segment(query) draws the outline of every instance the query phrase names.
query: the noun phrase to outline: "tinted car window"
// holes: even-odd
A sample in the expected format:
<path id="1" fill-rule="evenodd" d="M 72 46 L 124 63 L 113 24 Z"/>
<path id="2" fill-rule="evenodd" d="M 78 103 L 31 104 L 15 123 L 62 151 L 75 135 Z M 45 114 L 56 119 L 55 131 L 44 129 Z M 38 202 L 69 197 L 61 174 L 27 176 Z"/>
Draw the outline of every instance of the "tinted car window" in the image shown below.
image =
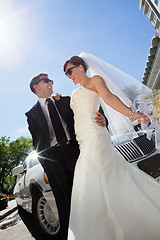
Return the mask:
<path id="1" fill-rule="evenodd" d="M 36 165 L 40 163 L 39 162 L 37 158 L 35 157 L 34 157 L 30 159 L 28 168 L 31 168 Z"/>
<path id="2" fill-rule="evenodd" d="M 23 163 L 23 168 L 26 169 L 27 168 L 27 164 L 25 160 Z"/>

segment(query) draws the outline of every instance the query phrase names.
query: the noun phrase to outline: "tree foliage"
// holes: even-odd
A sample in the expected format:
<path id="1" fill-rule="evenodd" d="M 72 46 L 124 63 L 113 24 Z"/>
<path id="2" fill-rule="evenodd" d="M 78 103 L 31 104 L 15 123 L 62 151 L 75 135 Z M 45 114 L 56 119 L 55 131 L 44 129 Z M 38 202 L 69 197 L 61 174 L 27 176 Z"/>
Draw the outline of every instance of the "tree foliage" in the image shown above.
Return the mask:
<path id="1" fill-rule="evenodd" d="M 29 138 L 21 137 L 17 139 L 14 141 L 10 142 L 10 138 L 8 138 L 5 136 L 0 138 L 0 189 L 4 192 L 5 190 L 10 188 L 9 186 L 13 185 L 12 180 L 13 182 L 13 178 L 9 176 L 11 176 L 12 169 L 16 166 L 23 162 L 26 157 L 33 149 L 32 144 L 32 140 Z"/>

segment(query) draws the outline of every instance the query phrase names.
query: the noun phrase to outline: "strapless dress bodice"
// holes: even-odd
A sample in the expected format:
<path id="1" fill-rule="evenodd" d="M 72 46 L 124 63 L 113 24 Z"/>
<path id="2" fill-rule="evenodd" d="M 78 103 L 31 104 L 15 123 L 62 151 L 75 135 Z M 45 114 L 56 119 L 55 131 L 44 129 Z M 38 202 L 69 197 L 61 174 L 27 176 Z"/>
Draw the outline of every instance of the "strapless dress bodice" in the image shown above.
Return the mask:
<path id="1" fill-rule="evenodd" d="M 90 134 L 97 134 L 101 132 L 104 132 L 104 128 L 101 127 L 97 125 L 95 120 L 96 114 L 96 113 L 99 109 L 100 105 L 100 98 L 99 94 L 85 87 L 82 87 L 75 89 L 72 94 L 71 101 L 71 105 L 70 105 L 74 113 L 75 131 L 78 142 L 79 141 L 83 138 L 87 137 L 89 133 Z"/>

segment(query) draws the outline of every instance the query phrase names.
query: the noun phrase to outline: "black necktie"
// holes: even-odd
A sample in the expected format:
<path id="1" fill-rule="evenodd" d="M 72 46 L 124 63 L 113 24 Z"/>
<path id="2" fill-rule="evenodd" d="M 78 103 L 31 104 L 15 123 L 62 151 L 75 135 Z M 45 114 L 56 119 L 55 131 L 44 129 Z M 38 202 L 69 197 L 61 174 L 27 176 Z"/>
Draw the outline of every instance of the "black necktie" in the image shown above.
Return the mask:
<path id="1" fill-rule="evenodd" d="M 51 120 L 53 126 L 57 141 L 60 145 L 65 145 L 67 141 L 67 138 L 62 124 L 56 108 L 53 102 L 50 98 L 47 98 L 46 100 L 48 103 L 48 108 Z"/>

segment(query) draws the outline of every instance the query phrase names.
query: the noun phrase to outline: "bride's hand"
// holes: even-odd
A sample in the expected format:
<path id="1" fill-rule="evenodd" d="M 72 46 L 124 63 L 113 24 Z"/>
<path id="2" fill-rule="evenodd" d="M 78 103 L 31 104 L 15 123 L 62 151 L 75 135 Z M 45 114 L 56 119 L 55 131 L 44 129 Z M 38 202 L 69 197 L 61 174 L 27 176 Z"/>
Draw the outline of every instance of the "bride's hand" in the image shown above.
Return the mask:
<path id="1" fill-rule="evenodd" d="M 57 93 L 53 96 L 56 100 L 60 100 L 60 99 L 62 95 Z"/>
<path id="2" fill-rule="evenodd" d="M 148 122 L 150 122 L 150 120 L 145 114 L 137 112 L 138 113 L 133 112 L 132 117 L 132 121 L 133 121 L 137 120 L 139 124 L 140 123 L 143 121 Z"/>

